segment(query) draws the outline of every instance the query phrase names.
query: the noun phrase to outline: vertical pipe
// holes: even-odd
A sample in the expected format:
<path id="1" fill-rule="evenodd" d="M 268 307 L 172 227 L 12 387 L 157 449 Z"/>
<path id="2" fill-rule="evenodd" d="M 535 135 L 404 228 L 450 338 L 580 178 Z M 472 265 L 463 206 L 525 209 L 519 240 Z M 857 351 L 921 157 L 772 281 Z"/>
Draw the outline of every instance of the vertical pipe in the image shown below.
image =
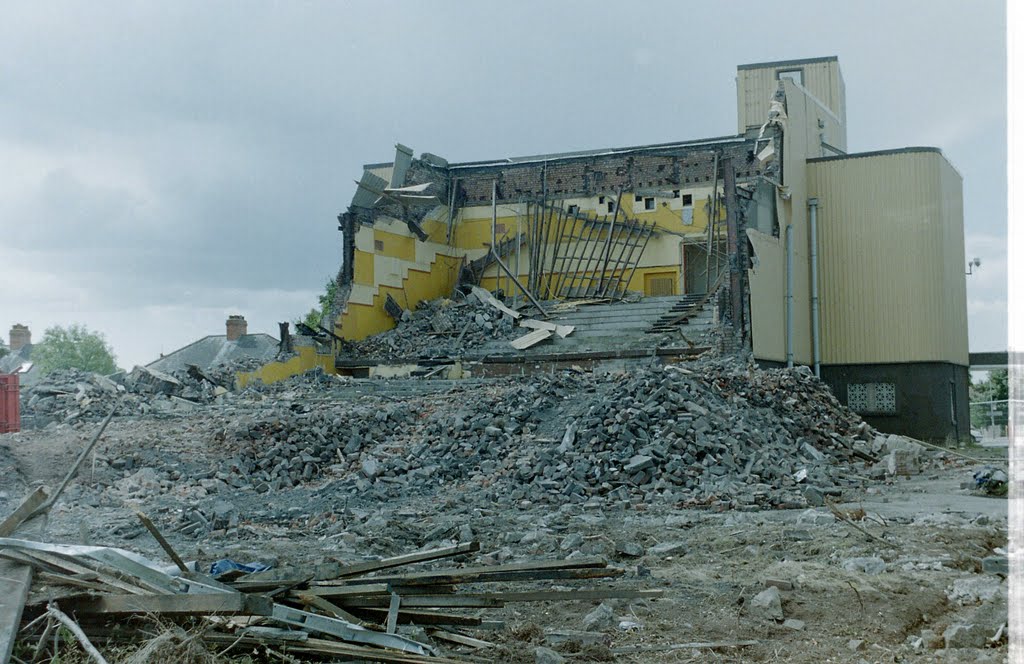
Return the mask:
<path id="1" fill-rule="evenodd" d="M 794 364 L 793 341 L 793 253 L 793 225 L 789 223 L 786 227 L 786 322 L 785 330 L 786 338 L 786 355 L 787 367 L 792 368 Z"/>
<path id="2" fill-rule="evenodd" d="M 818 269 L 817 244 L 817 222 L 818 200 L 815 196 L 807 200 L 810 208 L 810 242 L 812 323 L 812 344 L 814 371 L 816 377 L 820 378 L 820 347 L 819 314 Z"/>

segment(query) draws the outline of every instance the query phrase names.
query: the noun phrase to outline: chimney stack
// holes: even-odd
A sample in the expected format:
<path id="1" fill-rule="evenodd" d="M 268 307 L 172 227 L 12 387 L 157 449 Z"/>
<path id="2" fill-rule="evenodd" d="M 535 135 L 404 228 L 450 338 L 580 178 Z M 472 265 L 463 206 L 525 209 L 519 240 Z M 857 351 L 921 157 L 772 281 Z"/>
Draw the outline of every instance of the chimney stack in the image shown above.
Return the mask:
<path id="1" fill-rule="evenodd" d="M 14 324 L 10 330 L 9 339 L 9 348 L 12 353 L 16 352 L 25 346 L 31 344 L 31 332 L 27 326 L 20 324 Z"/>
<path id="2" fill-rule="evenodd" d="M 229 315 L 226 324 L 226 337 L 228 341 L 235 341 L 247 334 L 247 323 L 243 315 Z"/>

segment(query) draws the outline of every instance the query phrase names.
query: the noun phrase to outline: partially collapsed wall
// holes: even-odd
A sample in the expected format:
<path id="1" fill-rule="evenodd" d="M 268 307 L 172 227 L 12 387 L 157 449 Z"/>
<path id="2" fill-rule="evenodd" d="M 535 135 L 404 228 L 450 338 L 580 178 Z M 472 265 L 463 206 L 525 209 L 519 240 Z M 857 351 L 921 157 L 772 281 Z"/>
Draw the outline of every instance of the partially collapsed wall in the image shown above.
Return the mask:
<path id="1" fill-rule="evenodd" d="M 421 301 L 448 296 L 465 277 L 489 290 L 500 290 L 509 298 L 622 297 L 631 292 L 646 295 L 676 295 L 706 292 L 717 285 L 726 265 L 722 164 L 729 159 L 739 180 L 750 190 L 761 172 L 751 141 L 740 136 L 700 141 L 489 162 L 450 164 L 430 153 L 413 160 L 410 149 L 398 144 L 393 163 L 367 165 L 349 209 L 338 218 L 343 235 L 344 257 L 334 315 L 334 332 L 340 339 L 359 340 L 391 328 L 395 321 L 384 308 L 389 299 L 403 309 L 415 309 Z M 504 254 L 507 271 L 488 257 L 492 241 Z M 470 264 L 483 267 L 477 273 L 463 269 Z"/>

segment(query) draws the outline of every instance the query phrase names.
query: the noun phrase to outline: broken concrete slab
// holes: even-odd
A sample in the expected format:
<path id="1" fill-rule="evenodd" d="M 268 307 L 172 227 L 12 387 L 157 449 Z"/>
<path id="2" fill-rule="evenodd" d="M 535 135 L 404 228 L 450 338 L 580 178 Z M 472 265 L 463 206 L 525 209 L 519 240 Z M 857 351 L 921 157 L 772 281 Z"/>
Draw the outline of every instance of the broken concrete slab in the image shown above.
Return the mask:
<path id="1" fill-rule="evenodd" d="M 509 342 L 511 346 L 517 350 L 523 350 L 533 346 L 549 338 L 555 334 L 552 330 L 542 329 L 537 329 L 513 340 Z"/>
<path id="2" fill-rule="evenodd" d="M 981 625 L 975 624 L 953 623 L 943 631 L 943 637 L 946 648 L 984 648 L 987 644 L 988 639 L 990 635 Z"/>
<path id="3" fill-rule="evenodd" d="M 777 587 L 769 587 L 757 594 L 750 600 L 748 609 L 751 615 L 761 618 L 776 621 L 780 621 L 784 619 L 780 593 Z"/>

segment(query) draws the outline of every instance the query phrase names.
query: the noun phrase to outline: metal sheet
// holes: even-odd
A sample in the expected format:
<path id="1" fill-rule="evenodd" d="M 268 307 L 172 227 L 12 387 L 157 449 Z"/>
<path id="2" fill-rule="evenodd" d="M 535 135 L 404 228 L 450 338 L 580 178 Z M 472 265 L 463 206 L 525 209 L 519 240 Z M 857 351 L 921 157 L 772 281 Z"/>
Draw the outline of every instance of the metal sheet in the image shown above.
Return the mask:
<path id="1" fill-rule="evenodd" d="M 809 192 L 819 198 L 818 221 L 822 362 L 828 364 L 942 361 L 968 366 L 968 355 L 961 177 L 938 151 L 930 150 L 904 151 L 808 162 Z"/>

